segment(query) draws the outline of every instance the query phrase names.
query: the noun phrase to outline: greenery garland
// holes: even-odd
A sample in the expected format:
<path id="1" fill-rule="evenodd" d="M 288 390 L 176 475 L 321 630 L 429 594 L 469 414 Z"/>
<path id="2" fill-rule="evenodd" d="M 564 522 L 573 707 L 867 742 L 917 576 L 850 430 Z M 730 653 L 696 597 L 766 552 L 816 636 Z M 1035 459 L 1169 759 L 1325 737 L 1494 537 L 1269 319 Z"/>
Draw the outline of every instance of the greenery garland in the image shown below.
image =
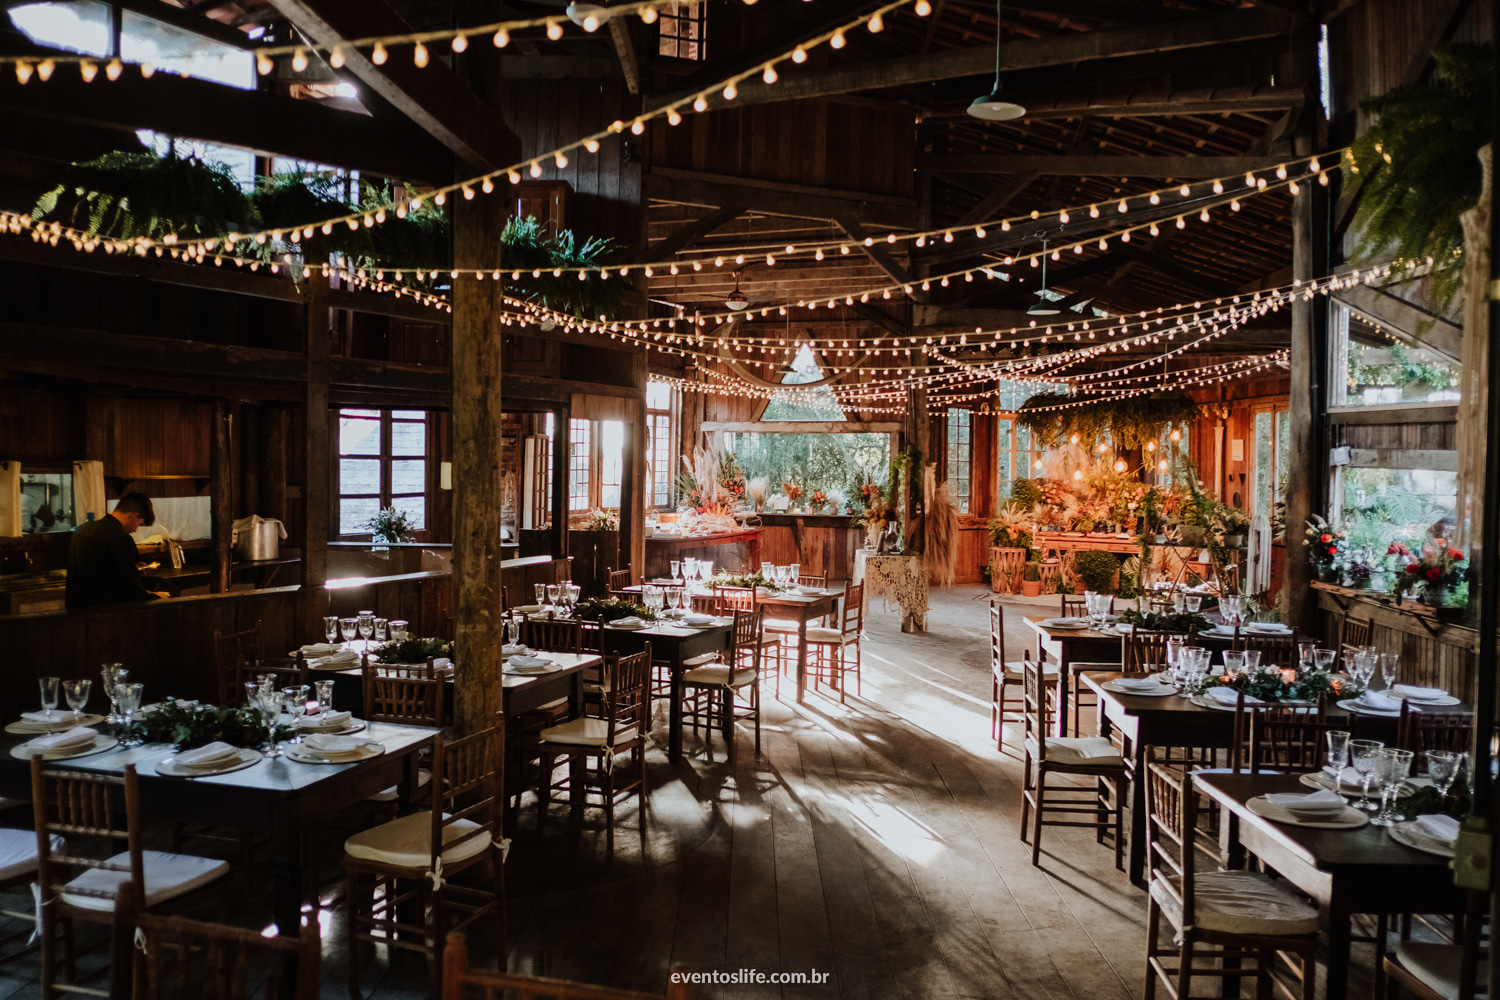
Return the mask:
<path id="1" fill-rule="evenodd" d="M 156 709 L 138 718 L 131 726 L 131 733 L 149 743 L 174 744 L 181 750 L 193 749 L 219 740 L 241 748 L 259 746 L 266 738 L 266 730 L 261 713 L 249 707 L 225 708 L 180 701 L 168 696 Z M 295 733 L 290 726 L 277 725 L 274 738 L 279 741 L 291 738 Z"/>
<path id="2" fill-rule="evenodd" d="M 1069 442 L 1075 433 L 1086 448 L 1108 436 L 1120 451 L 1133 449 L 1160 438 L 1164 426 L 1190 424 L 1200 416 L 1199 406 L 1182 392 L 1157 392 L 1142 396 L 1081 399 L 1064 391 L 1034 394 L 1018 409 L 1017 423 L 1031 431 L 1035 442 L 1043 447 L 1056 447 Z"/>

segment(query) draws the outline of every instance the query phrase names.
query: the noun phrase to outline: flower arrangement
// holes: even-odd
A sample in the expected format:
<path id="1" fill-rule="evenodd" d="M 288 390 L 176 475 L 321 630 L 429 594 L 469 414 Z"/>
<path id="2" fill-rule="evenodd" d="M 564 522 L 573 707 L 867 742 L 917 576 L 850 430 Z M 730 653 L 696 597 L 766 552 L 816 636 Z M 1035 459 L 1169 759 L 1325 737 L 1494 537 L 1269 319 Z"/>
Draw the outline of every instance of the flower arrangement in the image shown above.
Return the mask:
<path id="1" fill-rule="evenodd" d="M 403 640 L 391 642 L 381 646 L 375 652 L 374 657 L 378 662 L 398 664 L 425 663 L 429 658 L 452 657 L 454 645 L 451 641 L 434 638 L 408 638 Z"/>
<path id="2" fill-rule="evenodd" d="M 764 589 L 774 592 L 779 592 L 782 588 L 764 576 L 759 570 L 749 574 L 741 574 L 719 573 L 714 576 L 712 582 L 716 586 L 747 587 Z"/>
<path id="3" fill-rule="evenodd" d="M 1300 672 L 1294 668 L 1263 667 L 1256 672 L 1236 675 L 1214 674 L 1207 677 L 1192 692 L 1201 696 L 1214 687 L 1227 687 L 1266 702 L 1316 702 L 1325 694 L 1336 696 L 1344 694 L 1344 682 L 1325 671 L 1312 671 Z"/>
<path id="4" fill-rule="evenodd" d="M 822 490 L 814 490 L 809 497 L 808 503 L 814 512 L 820 511 L 829 501 L 828 495 Z"/>
<path id="5" fill-rule="evenodd" d="M 379 543 L 398 543 L 410 541 L 415 529 L 412 524 L 413 516 L 409 513 L 392 506 L 380 509 L 375 516 L 365 523 L 364 527 L 372 532 L 372 541 Z"/>
<path id="6" fill-rule="evenodd" d="M 606 598 L 608 599 L 592 598 L 579 601 L 574 610 L 574 618 L 585 621 L 607 622 L 629 617 L 637 617 L 647 621 L 655 621 L 655 612 L 643 604 L 620 598 Z"/>
<path id="7" fill-rule="evenodd" d="M 181 750 L 194 749 L 218 740 L 242 747 L 253 747 L 264 741 L 265 727 L 260 712 L 249 707 L 225 708 L 182 701 L 169 696 L 153 711 L 138 718 L 131 726 L 132 734 L 150 743 L 175 744 Z M 295 734 L 291 727 L 277 725 L 275 735 L 276 740 L 288 739 Z"/>
<path id="8" fill-rule="evenodd" d="M 1345 533 L 1336 530 L 1319 515 L 1313 515 L 1312 519 L 1306 522 L 1303 544 L 1308 550 L 1309 564 L 1322 582 L 1334 582 L 1338 574 L 1337 568 L 1338 558 L 1343 548 Z"/>
<path id="9" fill-rule="evenodd" d="M 804 491 L 803 486 L 790 479 L 782 483 L 782 491 L 785 496 L 795 504 L 802 496 Z"/>
<path id="10" fill-rule="evenodd" d="M 1444 605 L 1447 591 L 1463 579 L 1465 554 L 1458 549 L 1427 545 L 1422 547 L 1420 557 L 1412 558 L 1410 551 L 1406 550 L 1406 558 L 1412 559 L 1400 568 L 1393 592 L 1399 595 L 1419 584 L 1423 586 L 1426 603 L 1436 606 Z"/>
<path id="11" fill-rule="evenodd" d="M 588 511 L 584 518 L 585 530 L 602 531 L 619 531 L 619 519 L 613 514 L 597 507 Z"/>
<path id="12" fill-rule="evenodd" d="M 882 504 L 883 500 L 881 489 L 878 485 L 872 482 L 866 481 L 858 487 L 859 500 L 867 511 L 876 508 Z"/>
<path id="13" fill-rule="evenodd" d="M 1120 623 L 1131 625 L 1144 631 L 1162 631 L 1185 634 L 1190 631 L 1204 631 L 1211 627 L 1206 617 L 1199 613 L 1188 612 L 1178 613 L 1150 612 L 1143 613 L 1136 608 L 1127 608 L 1119 616 Z"/>
<path id="14" fill-rule="evenodd" d="M 992 545 L 999 547 L 1024 548 L 1029 550 L 1033 544 L 1033 536 L 1030 530 L 1033 520 L 1029 512 L 1021 512 L 1007 505 L 1001 508 L 1000 512 L 987 523 Z"/>
<path id="15" fill-rule="evenodd" d="M 755 510 L 759 511 L 763 509 L 766 499 L 769 486 L 769 478 L 762 476 L 747 480 L 745 484 L 745 493 L 754 506 Z"/>

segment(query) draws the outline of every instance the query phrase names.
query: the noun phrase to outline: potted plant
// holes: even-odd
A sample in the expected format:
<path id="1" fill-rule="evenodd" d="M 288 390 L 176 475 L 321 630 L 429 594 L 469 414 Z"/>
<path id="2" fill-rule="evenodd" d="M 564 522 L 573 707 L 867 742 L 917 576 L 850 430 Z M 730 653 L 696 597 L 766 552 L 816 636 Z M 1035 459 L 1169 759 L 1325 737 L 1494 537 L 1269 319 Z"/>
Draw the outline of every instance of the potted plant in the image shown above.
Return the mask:
<path id="1" fill-rule="evenodd" d="M 1417 585 L 1422 584 L 1422 602 L 1430 607 L 1439 608 L 1446 606 L 1450 590 L 1462 580 L 1464 571 L 1461 565 L 1465 559 L 1464 552 L 1451 548 L 1429 546 L 1422 547 L 1420 557 L 1414 559 L 1401 568 L 1393 592 L 1398 596 Z"/>
<path id="2" fill-rule="evenodd" d="M 1337 583 L 1339 579 L 1338 559 L 1343 549 L 1344 533 L 1333 529 L 1321 516 L 1315 515 L 1306 524 L 1303 543 L 1308 552 L 1309 563 L 1319 582 Z"/>
<path id="3" fill-rule="evenodd" d="M 1041 589 L 1040 562 L 1039 558 L 1033 558 L 1026 563 L 1023 571 L 1024 575 L 1021 584 L 1021 594 L 1025 597 L 1036 597 L 1040 596 Z"/>
<path id="4" fill-rule="evenodd" d="M 379 512 L 364 525 L 372 534 L 372 540 L 376 545 L 398 543 L 410 541 L 414 531 L 411 525 L 412 516 L 407 512 L 393 506 L 379 509 Z"/>
<path id="5" fill-rule="evenodd" d="M 1222 538 L 1222 544 L 1227 548 L 1243 548 L 1246 544 L 1249 526 L 1249 518 L 1236 507 L 1216 501 L 1210 526 L 1214 533 Z"/>
<path id="6" fill-rule="evenodd" d="M 1088 591 L 1114 594 L 1117 588 L 1116 581 L 1119 570 L 1119 563 L 1115 556 L 1107 552 L 1086 550 L 1074 554 L 1074 571 Z"/>
<path id="7" fill-rule="evenodd" d="M 809 497 L 808 501 L 810 512 L 814 514 L 821 514 L 828 501 L 827 494 L 822 490 L 814 490 Z"/>

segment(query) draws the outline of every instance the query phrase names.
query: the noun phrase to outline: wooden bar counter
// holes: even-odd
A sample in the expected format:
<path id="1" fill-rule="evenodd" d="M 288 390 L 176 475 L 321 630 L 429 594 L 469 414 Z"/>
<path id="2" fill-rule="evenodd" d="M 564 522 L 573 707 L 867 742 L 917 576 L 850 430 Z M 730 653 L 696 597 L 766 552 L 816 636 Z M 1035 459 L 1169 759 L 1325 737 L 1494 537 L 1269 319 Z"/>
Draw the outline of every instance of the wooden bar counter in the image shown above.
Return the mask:
<path id="1" fill-rule="evenodd" d="M 748 573 L 759 569 L 762 555 L 762 528 L 742 525 L 738 530 L 696 535 L 670 534 L 657 534 L 645 539 L 646 563 L 643 579 L 667 578 L 671 576 L 670 561 L 691 558 L 711 560 L 715 568 Z"/>
<path id="2" fill-rule="evenodd" d="M 853 578 L 855 553 L 865 540 L 865 529 L 856 516 L 777 513 L 767 513 L 759 516 L 764 532 L 762 558 L 774 564 L 800 563 L 802 575 L 826 575 L 829 581 L 846 581 Z"/>

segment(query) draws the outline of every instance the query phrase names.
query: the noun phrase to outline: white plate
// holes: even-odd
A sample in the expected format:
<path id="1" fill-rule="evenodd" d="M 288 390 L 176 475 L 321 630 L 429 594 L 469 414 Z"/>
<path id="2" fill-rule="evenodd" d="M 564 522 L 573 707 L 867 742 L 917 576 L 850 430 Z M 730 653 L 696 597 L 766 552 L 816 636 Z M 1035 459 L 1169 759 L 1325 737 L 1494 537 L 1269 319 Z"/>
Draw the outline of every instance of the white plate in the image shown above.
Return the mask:
<path id="1" fill-rule="evenodd" d="M 1391 718 L 1397 717 L 1401 714 L 1399 707 L 1387 711 L 1363 706 L 1359 704 L 1353 699 L 1337 700 L 1338 707 L 1352 713 Z"/>
<path id="2" fill-rule="evenodd" d="M 1327 818 L 1313 818 L 1306 815 L 1298 815 L 1287 809 L 1272 804 L 1262 795 L 1249 799 L 1246 803 L 1246 807 L 1251 813 L 1281 824 L 1321 829 L 1356 829 L 1365 826 L 1370 820 L 1369 815 L 1362 811 L 1346 805 L 1342 812 Z"/>
<path id="3" fill-rule="evenodd" d="M 21 760 L 29 760 L 34 756 L 40 756 L 45 760 L 67 760 L 87 756 L 114 748 L 120 743 L 116 737 L 100 734 L 93 743 L 70 749 L 66 752 L 47 754 L 40 753 L 34 754 L 29 751 L 29 740 L 10 749 L 12 757 Z"/>
<path id="4" fill-rule="evenodd" d="M 620 630 L 643 630 L 652 627 L 652 623 L 648 623 L 642 622 L 642 623 L 630 625 L 619 625 L 612 623 L 607 623 L 605 627 Z"/>
<path id="5" fill-rule="evenodd" d="M 264 757 L 261 752 L 248 748 L 239 748 L 235 757 L 211 767 L 197 767 L 179 764 L 178 759 L 181 755 L 174 755 L 157 762 L 155 768 L 158 774 L 169 777 L 192 778 L 231 773 L 248 768 L 259 762 Z"/>
<path id="6" fill-rule="evenodd" d="M 1241 628 L 1242 633 L 1265 635 L 1269 636 L 1290 634 L 1293 630 L 1288 627 L 1283 626 L 1277 627 L 1272 627 L 1264 625 L 1246 625 Z"/>
<path id="7" fill-rule="evenodd" d="M 1091 627 L 1088 622 L 1070 618 L 1054 618 L 1052 619 L 1046 619 L 1040 622 L 1043 627 L 1055 629 L 1086 630 Z"/>
<path id="8" fill-rule="evenodd" d="M 385 752 L 383 747 L 362 746 L 353 755 L 334 759 L 329 758 L 310 750 L 299 744 L 282 744 L 284 755 L 290 759 L 309 764 L 343 764 L 354 763 L 381 755 Z"/>
<path id="9" fill-rule="evenodd" d="M 77 727 L 91 727 L 105 721 L 104 715 L 84 713 L 76 723 L 73 720 L 71 711 L 58 710 L 59 720 L 49 725 L 18 720 L 5 726 L 5 732 L 15 734 L 42 735 Z"/>
<path id="10" fill-rule="evenodd" d="M 363 731 L 367 728 L 367 723 L 363 720 L 352 718 L 339 727 L 329 728 L 299 727 L 299 731 L 305 736 L 314 734 L 331 735 L 347 735 Z"/>
<path id="11" fill-rule="evenodd" d="M 1193 695 L 1190 699 L 1191 704 L 1196 706 L 1215 710 L 1232 712 L 1237 711 L 1237 705 L 1233 703 L 1221 703 L 1212 699 L 1207 698 L 1201 695 Z M 1256 703 L 1248 703 L 1247 707 L 1256 707 Z"/>
<path id="12" fill-rule="evenodd" d="M 1103 682 L 1101 688 L 1123 695 L 1149 697 L 1162 697 L 1177 694 L 1177 690 L 1169 685 L 1159 685 L 1155 688 L 1149 688 L 1143 690 L 1117 686 L 1114 681 Z"/>
<path id="13" fill-rule="evenodd" d="M 1407 700 L 1414 707 L 1437 707 L 1452 706 L 1462 704 L 1461 699 L 1447 694 L 1441 698 L 1433 699 L 1418 699 L 1392 691 L 1388 691 L 1385 696 L 1393 700 Z"/>
<path id="14" fill-rule="evenodd" d="M 558 671 L 562 668 L 554 663 L 534 666 L 517 666 L 513 667 L 508 665 L 503 668 L 503 673 L 512 676 L 538 676 Z"/>
<path id="15" fill-rule="evenodd" d="M 1438 840 L 1421 832 L 1414 821 L 1404 821 L 1386 828 L 1389 835 L 1399 843 L 1416 850 L 1437 856 L 1452 859 L 1455 855 L 1454 844 Z"/>

